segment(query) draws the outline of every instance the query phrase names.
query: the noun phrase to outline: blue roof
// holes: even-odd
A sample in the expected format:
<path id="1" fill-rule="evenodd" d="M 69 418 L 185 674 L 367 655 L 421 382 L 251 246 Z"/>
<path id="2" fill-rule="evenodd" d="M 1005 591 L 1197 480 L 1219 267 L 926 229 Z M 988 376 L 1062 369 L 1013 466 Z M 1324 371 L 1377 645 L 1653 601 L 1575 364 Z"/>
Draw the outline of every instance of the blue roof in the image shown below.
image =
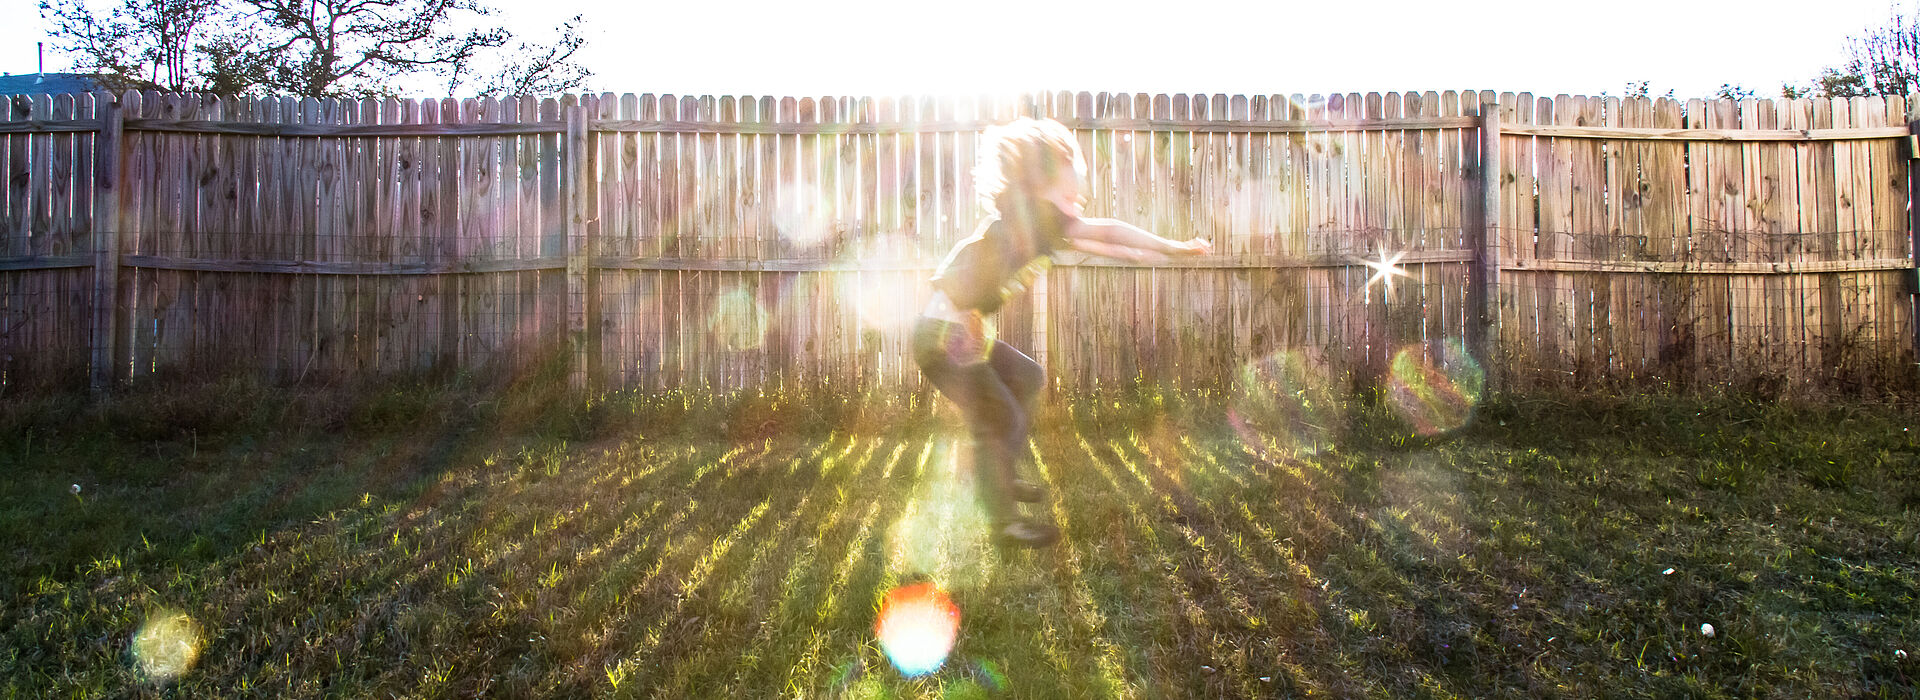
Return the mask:
<path id="1" fill-rule="evenodd" d="M 52 93 L 87 93 L 102 90 L 102 85 L 94 74 L 55 73 L 0 76 L 0 95 Z"/>

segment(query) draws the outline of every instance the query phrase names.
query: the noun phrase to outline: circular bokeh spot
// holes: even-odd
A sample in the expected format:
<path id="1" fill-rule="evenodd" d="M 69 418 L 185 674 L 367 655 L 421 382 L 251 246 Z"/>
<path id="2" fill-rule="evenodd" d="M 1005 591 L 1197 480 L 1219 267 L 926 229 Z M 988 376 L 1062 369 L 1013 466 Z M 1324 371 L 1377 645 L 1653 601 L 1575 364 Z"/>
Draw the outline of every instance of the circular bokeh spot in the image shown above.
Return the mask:
<path id="1" fill-rule="evenodd" d="M 742 286 L 734 286 L 714 299 L 708 319 L 708 331 L 730 350 L 745 350 L 757 348 L 763 344 L 769 323 L 769 314 L 758 302 L 750 290 Z"/>
<path id="2" fill-rule="evenodd" d="M 925 285 L 923 270 L 884 269 L 899 265 L 913 254 L 913 241 L 898 235 L 881 235 L 852 246 L 843 261 L 853 265 L 873 264 L 882 268 L 838 273 L 835 277 L 839 282 L 841 298 L 851 302 L 864 329 L 903 334 L 911 328 L 921 309 L 921 290 Z"/>
<path id="3" fill-rule="evenodd" d="M 1344 414 L 1325 368 L 1297 350 L 1283 350 L 1256 359 L 1242 366 L 1234 380 L 1228 416 L 1232 428 L 1252 449 L 1259 450 L 1274 448 L 1295 457 L 1316 454 L 1331 446 L 1339 422 Z"/>
<path id="4" fill-rule="evenodd" d="M 150 615 L 133 637 L 131 652 L 136 665 L 145 676 L 156 682 L 170 681 L 189 671 L 197 660 L 203 641 L 201 628 L 185 613 L 172 610 L 163 610 Z"/>
<path id="5" fill-rule="evenodd" d="M 904 676 L 914 677 L 930 673 L 941 666 L 952 649 L 959 628 L 960 612 L 950 598 L 930 581 L 895 588 L 885 595 L 876 623 L 875 631 L 882 650 L 890 661 Z"/>
<path id="6" fill-rule="evenodd" d="M 819 246 L 829 240 L 835 229 L 832 206 L 822 201 L 820 188 L 816 183 L 788 182 L 777 190 L 773 215 L 776 232 L 789 246 L 805 250 Z"/>
<path id="7" fill-rule="evenodd" d="M 1428 353 L 1419 346 L 1404 347 L 1396 353 L 1391 363 L 1387 395 L 1395 413 L 1422 436 L 1434 436 L 1462 428 L 1470 420 L 1484 389 L 1485 372 L 1459 339 L 1448 339 Z"/>

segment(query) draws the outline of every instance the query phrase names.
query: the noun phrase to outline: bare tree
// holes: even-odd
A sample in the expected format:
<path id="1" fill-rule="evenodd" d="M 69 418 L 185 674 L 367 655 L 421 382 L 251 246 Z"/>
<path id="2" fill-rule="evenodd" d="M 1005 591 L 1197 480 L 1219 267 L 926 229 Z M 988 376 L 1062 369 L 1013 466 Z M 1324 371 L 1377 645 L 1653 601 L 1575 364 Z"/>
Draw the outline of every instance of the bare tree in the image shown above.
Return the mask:
<path id="1" fill-rule="evenodd" d="M 261 86 L 273 92 L 305 96 L 366 95 L 391 93 L 390 80 L 422 72 L 457 76 L 482 51 L 503 46 L 512 35 L 503 27 L 456 32 L 447 28 L 457 20 L 487 16 L 492 11 L 472 0 L 237 0 L 258 27 L 252 35 L 260 39 L 249 54 Z"/>
<path id="2" fill-rule="evenodd" d="M 481 81 L 478 93 L 489 96 L 528 95 L 552 94 L 582 89 L 593 73 L 589 70 L 572 62 L 572 58 L 585 43 L 585 38 L 579 34 L 579 27 L 584 21 L 584 16 L 576 15 L 562 25 L 560 38 L 554 43 L 539 43 L 523 41 L 492 76 Z M 456 92 L 466 77 L 457 73 L 449 79 L 449 93 Z"/>
<path id="3" fill-rule="evenodd" d="M 1906 94 L 1920 84 L 1920 24 L 1896 11 L 1885 26 L 1870 31 L 1864 36 L 1850 39 L 1848 72 L 1865 77 L 1870 92 L 1874 94 Z"/>
<path id="4" fill-rule="evenodd" d="M 104 15 L 89 8 L 86 0 L 41 0 L 41 14 L 55 26 L 56 48 L 77 57 L 84 67 L 121 78 L 126 85 L 223 93 L 265 92 L 305 97 L 395 95 L 403 81 L 431 75 L 440 79 L 451 94 L 467 85 L 489 94 L 553 92 L 581 88 L 592 73 L 572 61 L 585 40 L 577 30 L 583 19 L 577 15 L 562 26 L 558 42 L 522 42 L 507 50 L 515 35 L 503 26 L 486 26 L 492 11 L 478 0 L 126 0 Z"/>
<path id="5" fill-rule="evenodd" d="M 1866 30 L 1862 35 L 1849 37 L 1847 46 L 1849 60 L 1843 68 L 1827 68 L 1815 81 L 1811 94 L 1827 97 L 1847 97 L 1863 95 L 1904 95 L 1920 87 L 1920 22 L 1895 9 L 1886 24 Z"/>
<path id="6" fill-rule="evenodd" d="M 152 86 L 177 91 L 197 89 L 196 41 L 205 35 L 205 26 L 219 11 L 218 0 L 124 0 L 104 15 L 98 14 L 82 0 L 43 0 L 39 5 L 40 15 L 51 24 L 55 49 L 77 57 L 77 69 L 99 74 L 114 87 Z"/>

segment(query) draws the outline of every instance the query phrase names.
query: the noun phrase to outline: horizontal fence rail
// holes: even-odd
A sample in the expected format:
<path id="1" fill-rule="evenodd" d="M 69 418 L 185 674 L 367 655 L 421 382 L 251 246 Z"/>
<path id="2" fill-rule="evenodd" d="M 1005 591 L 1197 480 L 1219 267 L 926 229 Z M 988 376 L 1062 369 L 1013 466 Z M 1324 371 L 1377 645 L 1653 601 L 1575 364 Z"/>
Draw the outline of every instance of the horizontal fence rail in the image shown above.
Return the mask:
<path id="1" fill-rule="evenodd" d="M 910 361 L 906 335 L 938 259 L 983 218 L 970 178 L 983 128 L 1022 115 L 1056 118 L 1074 131 L 1088 163 L 1087 214 L 1129 220 L 1169 238 L 1210 237 L 1217 255 L 1141 265 L 1067 253 L 996 318 L 1000 336 L 1034 353 L 1062 389 L 1144 382 L 1219 387 L 1281 355 L 1324 377 L 1383 378 L 1405 362 L 1447 374 L 1449 346 L 1464 343 L 1496 382 L 1511 387 L 1599 382 L 1723 383 L 1782 377 L 1812 382 L 1912 374 L 1916 341 L 1909 135 L 1906 99 L 1683 101 L 1445 91 L 1383 94 L 1229 96 L 1062 93 L 972 99 L 602 96 L 493 100 L 324 100 L 131 93 L 16 97 L 0 131 L 9 178 L 0 205 L 0 386 L 88 377 L 99 387 L 171 371 L 245 371 L 280 380 L 440 369 L 508 370 L 566 352 L 581 386 L 617 388 L 804 386 L 914 392 L 926 389 Z"/>

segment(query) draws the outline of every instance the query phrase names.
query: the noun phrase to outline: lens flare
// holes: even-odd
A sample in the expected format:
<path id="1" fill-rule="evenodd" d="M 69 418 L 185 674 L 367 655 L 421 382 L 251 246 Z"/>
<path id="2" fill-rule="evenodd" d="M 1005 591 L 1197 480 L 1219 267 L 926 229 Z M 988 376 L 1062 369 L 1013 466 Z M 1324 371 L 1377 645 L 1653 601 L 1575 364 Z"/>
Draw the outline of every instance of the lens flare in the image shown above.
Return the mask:
<path id="1" fill-rule="evenodd" d="M 971 465 L 972 451 L 965 436 L 944 435 L 928 448 L 914 469 L 916 483 L 900 518 L 890 525 L 888 540 L 894 571 L 915 572 L 957 588 L 975 588 L 990 580 L 994 569 L 987 516 L 979 506 Z"/>
<path id="2" fill-rule="evenodd" d="M 1393 277 L 1411 277 L 1407 271 L 1399 266 L 1399 261 L 1406 255 L 1405 251 L 1395 252 L 1390 255 L 1384 250 L 1380 250 L 1378 260 L 1357 259 L 1356 260 L 1374 271 L 1365 284 L 1366 289 L 1370 291 L 1376 282 L 1384 282 L 1385 289 L 1390 293 L 1393 289 Z"/>
<path id="3" fill-rule="evenodd" d="M 910 328 L 921 307 L 919 300 L 925 275 L 923 271 L 882 269 L 836 275 L 839 281 L 841 297 L 852 301 L 863 328 L 903 334 Z M 912 241 L 904 236 L 884 235 L 863 242 L 853 248 L 847 261 L 853 263 L 877 263 L 883 267 L 906 261 L 913 252 Z"/>
<path id="4" fill-rule="evenodd" d="M 777 234 L 790 246 L 802 249 L 810 249 L 823 243 L 831 237 L 836 227 L 832 207 L 819 201 L 819 186 L 804 183 L 790 182 L 779 188 L 773 213 L 773 219 Z"/>
<path id="5" fill-rule="evenodd" d="M 768 314 L 760 305 L 748 289 L 736 286 L 723 293 L 714 300 L 708 319 L 708 330 L 729 349 L 740 350 L 759 348 L 763 342 L 768 325 Z"/>
<path id="6" fill-rule="evenodd" d="M 1230 396 L 1229 421 L 1233 428 L 1250 447 L 1260 451 L 1272 447 L 1289 456 L 1297 457 L 1315 454 L 1331 446 L 1336 427 L 1343 414 L 1325 368 L 1298 350 L 1279 351 L 1257 359 L 1241 367 Z"/>
<path id="7" fill-rule="evenodd" d="M 187 614 L 173 610 L 161 610 L 149 616 L 132 639 L 131 652 L 138 669 L 152 681 L 164 683 L 178 677 L 190 670 L 197 660 L 203 642 L 201 628 Z"/>
<path id="8" fill-rule="evenodd" d="M 1388 396 L 1394 411 L 1422 436 L 1435 436 L 1461 428 L 1469 421 L 1484 389 L 1484 371 L 1459 339 L 1449 339 L 1441 344 L 1436 353 L 1423 353 L 1420 346 L 1404 347 L 1396 353 L 1391 363 Z"/>
<path id="9" fill-rule="evenodd" d="M 990 661 L 982 660 L 975 662 L 974 667 L 975 676 L 978 681 L 986 690 L 997 693 L 1003 691 L 1007 686 L 1007 678 L 997 665 Z"/>
<path id="10" fill-rule="evenodd" d="M 959 628 L 960 612 L 948 596 L 931 582 L 923 582 L 895 588 L 886 593 L 874 629 L 884 654 L 905 677 L 916 677 L 937 670 L 944 662 L 952 648 Z"/>

